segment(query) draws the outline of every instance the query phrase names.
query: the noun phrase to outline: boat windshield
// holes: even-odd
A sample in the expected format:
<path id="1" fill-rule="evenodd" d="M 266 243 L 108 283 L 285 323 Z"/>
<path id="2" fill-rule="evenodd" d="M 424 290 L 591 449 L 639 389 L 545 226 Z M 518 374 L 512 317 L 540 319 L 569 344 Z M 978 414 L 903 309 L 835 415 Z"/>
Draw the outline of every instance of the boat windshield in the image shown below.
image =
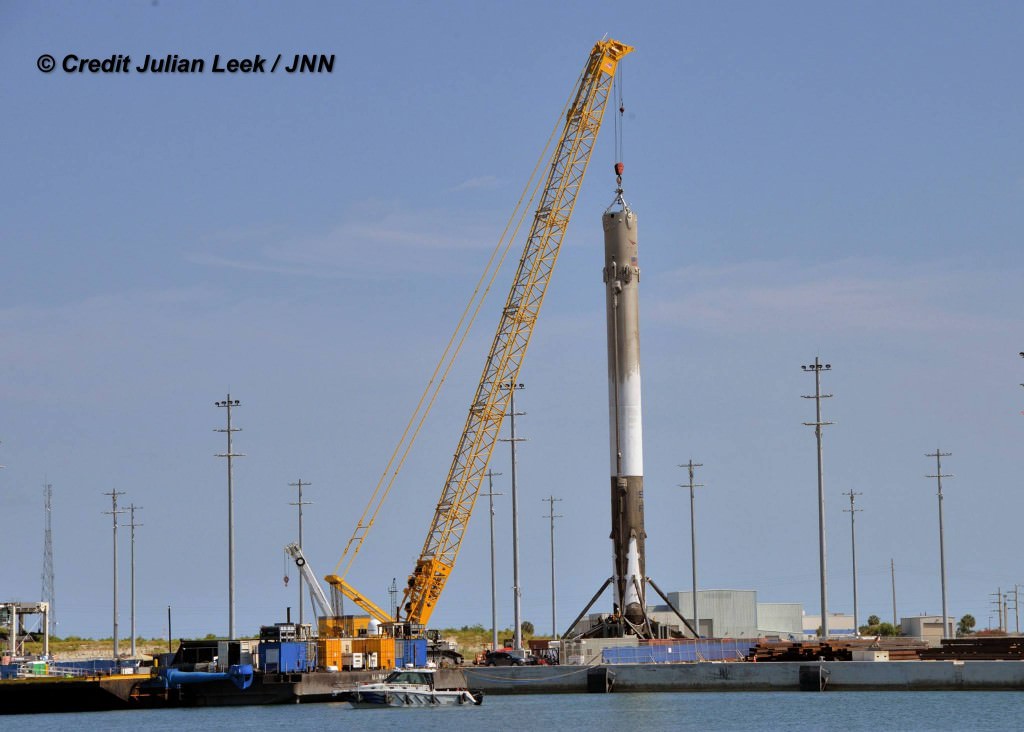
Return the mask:
<path id="1" fill-rule="evenodd" d="M 431 675 L 427 673 L 412 671 L 395 671 L 384 680 L 389 683 L 430 685 L 430 679 Z"/>

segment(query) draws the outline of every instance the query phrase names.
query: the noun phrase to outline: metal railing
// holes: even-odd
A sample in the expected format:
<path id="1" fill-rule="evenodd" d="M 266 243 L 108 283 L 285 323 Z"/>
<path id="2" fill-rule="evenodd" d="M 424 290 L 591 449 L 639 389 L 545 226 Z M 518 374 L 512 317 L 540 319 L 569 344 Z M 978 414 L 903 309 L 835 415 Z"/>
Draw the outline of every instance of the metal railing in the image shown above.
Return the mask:
<path id="1" fill-rule="evenodd" d="M 745 660 L 750 650 L 757 643 L 757 639 L 702 639 L 698 640 L 681 640 L 677 643 L 644 644 L 636 646 L 620 646 L 601 649 L 602 664 L 689 663 L 704 661 L 740 661 Z"/>

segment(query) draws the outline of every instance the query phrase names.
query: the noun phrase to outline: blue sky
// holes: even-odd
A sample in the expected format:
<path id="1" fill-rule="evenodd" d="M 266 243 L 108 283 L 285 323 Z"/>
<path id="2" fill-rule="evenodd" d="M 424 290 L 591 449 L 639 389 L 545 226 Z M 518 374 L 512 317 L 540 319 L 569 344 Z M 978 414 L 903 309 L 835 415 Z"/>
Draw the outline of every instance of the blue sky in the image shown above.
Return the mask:
<path id="1" fill-rule="evenodd" d="M 295 573 L 285 589 L 283 545 L 295 537 L 294 480 L 308 480 L 305 548 L 318 574 L 331 571 L 594 42 L 606 34 L 637 47 L 622 65 L 627 197 L 639 214 L 648 572 L 666 590 L 689 588 L 689 515 L 679 462 L 702 461 L 697 518 L 701 587 L 757 589 L 761 600 L 818 606 L 815 460 L 810 378 L 799 370 L 818 354 L 831 365 L 825 448 L 831 610 L 852 610 L 847 490 L 860 491 L 858 525 L 860 615 L 890 613 L 889 559 L 896 560 L 898 613 L 940 612 L 936 499 L 927 452 L 946 450 L 945 518 L 950 613 L 988 620 L 990 593 L 1024 581 L 1016 560 L 1024 368 L 1020 327 L 1024 185 L 1019 49 L 1024 10 L 1015 3 L 557 3 L 197 3 L 193 2 L 0 3 L 0 103 L 5 175 L 0 178 L 0 333 L 0 494 L 5 531 L 0 596 L 38 600 L 43 546 L 42 484 L 53 483 L 57 608 L 61 634 L 110 635 L 110 489 L 143 508 L 138 515 L 138 632 L 163 635 L 167 604 L 174 607 L 175 635 L 227 633 L 225 470 L 218 398 L 239 397 L 236 480 L 238 627 L 252 633 L 296 604 Z M 613 198 L 611 117 L 602 132 L 523 372 L 520 473 L 524 616 L 546 632 L 550 614 L 546 496 L 561 497 L 556 535 L 559 625 L 567 624 L 610 572 L 606 387 L 600 214 Z M 505 276 L 349 579 L 384 606 L 391 578 L 407 576 L 421 547 L 497 317 Z M 335 72 L 321 75 L 76 75 L 36 70 L 39 54 L 92 56 L 336 54 Z M 490 622 L 486 511 L 479 506 L 434 623 L 440 626 Z M 512 620 L 508 451 L 500 446 L 492 462 L 498 478 L 500 625 Z"/>

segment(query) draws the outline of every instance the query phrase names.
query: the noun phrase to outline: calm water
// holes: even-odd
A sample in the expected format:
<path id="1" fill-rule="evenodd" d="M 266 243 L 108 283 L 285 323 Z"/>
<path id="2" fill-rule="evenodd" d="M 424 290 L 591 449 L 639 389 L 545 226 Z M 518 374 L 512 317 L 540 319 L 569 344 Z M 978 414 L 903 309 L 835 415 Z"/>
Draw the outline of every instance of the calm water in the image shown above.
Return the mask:
<path id="1" fill-rule="evenodd" d="M 843 730 L 1000 730 L 1024 729 L 1024 692 L 843 692 L 825 693 L 777 692 L 771 693 L 737 692 L 733 693 L 682 693 L 579 695 L 487 696 L 482 706 L 466 708 L 355 710 L 344 704 L 326 704 L 180 710 L 170 710 L 0 717 L 0 729 L 62 730 L 73 729 L 124 730 L 154 732 L 169 730 L 225 730 L 248 729 L 312 732 L 316 730 L 382 730 L 463 732 L 467 730 L 576 730 L 625 732 L 629 730 Z"/>

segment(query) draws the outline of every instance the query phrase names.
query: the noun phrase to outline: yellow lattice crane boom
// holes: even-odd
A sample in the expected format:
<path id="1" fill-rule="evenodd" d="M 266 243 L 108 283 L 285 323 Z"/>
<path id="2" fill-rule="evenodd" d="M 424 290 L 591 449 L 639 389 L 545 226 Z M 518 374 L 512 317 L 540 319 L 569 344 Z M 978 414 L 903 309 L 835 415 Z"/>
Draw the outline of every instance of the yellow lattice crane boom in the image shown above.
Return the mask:
<path id="1" fill-rule="evenodd" d="M 516 383 L 603 118 L 619 60 L 634 49 L 615 40 L 603 40 L 594 46 L 567 110 L 565 123 L 554 151 L 540 201 L 473 400 L 421 554 L 410 577 L 396 619 L 414 625 L 426 625 L 452 571 L 510 400 L 510 391 L 500 385 Z M 329 575 L 326 580 L 376 618 L 383 621 L 388 615 L 337 575 Z"/>

